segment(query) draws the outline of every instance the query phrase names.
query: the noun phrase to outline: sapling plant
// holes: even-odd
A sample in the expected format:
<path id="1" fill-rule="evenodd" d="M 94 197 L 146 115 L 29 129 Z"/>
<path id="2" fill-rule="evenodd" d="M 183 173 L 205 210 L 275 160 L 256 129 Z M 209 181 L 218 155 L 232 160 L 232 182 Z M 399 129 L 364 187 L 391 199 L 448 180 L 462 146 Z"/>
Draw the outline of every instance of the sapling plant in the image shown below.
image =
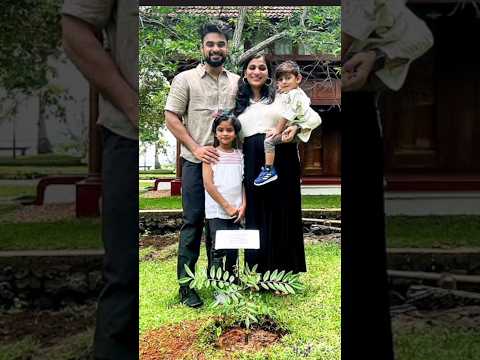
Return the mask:
<path id="1" fill-rule="evenodd" d="M 251 331 L 251 325 L 259 323 L 260 319 L 268 316 L 272 317 L 274 311 L 263 302 L 260 296 L 260 289 L 286 295 L 293 294 L 304 288 L 299 279 L 299 274 L 295 274 L 291 271 L 288 272 L 275 270 L 271 271 L 267 271 L 263 274 L 256 271 L 258 266 L 254 265 L 251 269 L 246 262 L 242 271 L 240 271 L 238 258 L 232 273 L 220 267 L 212 267 L 208 270 L 198 271 L 194 272 L 185 264 L 185 269 L 188 276 L 180 279 L 180 284 L 188 284 L 190 288 L 194 288 L 198 290 L 205 288 L 211 288 L 216 291 L 218 295 L 211 306 L 217 308 L 221 305 L 220 310 L 223 321 L 234 320 L 246 328 L 246 335 L 245 342 L 247 342 Z"/>

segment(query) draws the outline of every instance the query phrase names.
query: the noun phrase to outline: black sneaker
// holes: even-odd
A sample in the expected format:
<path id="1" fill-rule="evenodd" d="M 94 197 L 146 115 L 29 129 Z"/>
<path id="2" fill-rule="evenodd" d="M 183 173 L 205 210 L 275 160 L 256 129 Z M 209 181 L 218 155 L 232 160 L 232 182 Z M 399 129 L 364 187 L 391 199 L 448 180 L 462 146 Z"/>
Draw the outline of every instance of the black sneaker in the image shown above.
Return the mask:
<path id="1" fill-rule="evenodd" d="M 179 290 L 180 297 L 180 301 L 181 303 L 190 307 L 195 308 L 199 307 L 203 305 L 203 302 L 194 289 L 192 289 L 187 286 L 181 286 Z"/>

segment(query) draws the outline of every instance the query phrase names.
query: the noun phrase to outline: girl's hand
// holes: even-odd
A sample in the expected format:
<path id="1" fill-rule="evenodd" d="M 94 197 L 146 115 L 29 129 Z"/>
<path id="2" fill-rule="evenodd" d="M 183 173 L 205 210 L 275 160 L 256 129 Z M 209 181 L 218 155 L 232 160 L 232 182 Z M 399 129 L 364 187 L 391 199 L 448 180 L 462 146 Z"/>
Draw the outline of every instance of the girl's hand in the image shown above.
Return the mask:
<path id="1" fill-rule="evenodd" d="M 233 217 L 232 218 L 237 216 L 240 210 L 230 205 L 228 205 L 225 209 L 225 210 L 229 216 Z"/>
<path id="2" fill-rule="evenodd" d="M 244 218 L 245 214 L 246 207 L 247 206 L 243 205 L 238 208 L 238 214 L 236 220 L 233 222 L 237 223 L 241 221 Z"/>
<path id="3" fill-rule="evenodd" d="M 286 143 L 291 142 L 294 138 L 298 130 L 298 126 L 297 125 L 293 125 L 288 127 L 283 131 L 282 136 L 282 142 Z"/>

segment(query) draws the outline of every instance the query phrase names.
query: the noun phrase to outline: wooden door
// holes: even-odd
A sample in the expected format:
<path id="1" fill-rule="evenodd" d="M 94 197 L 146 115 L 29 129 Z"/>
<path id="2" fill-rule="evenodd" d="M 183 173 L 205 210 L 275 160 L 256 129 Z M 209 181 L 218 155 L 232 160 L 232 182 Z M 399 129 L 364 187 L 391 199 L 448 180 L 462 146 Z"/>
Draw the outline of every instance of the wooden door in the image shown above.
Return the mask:
<path id="1" fill-rule="evenodd" d="M 302 176 L 307 177 L 340 177 L 340 147 L 341 149 L 339 120 L 340 113 L 320 113 L 322 120 L 322 125 L 313 131 L 309 142 L 305 144 L 300 144 L 299 151 L 302 164 Z"/>

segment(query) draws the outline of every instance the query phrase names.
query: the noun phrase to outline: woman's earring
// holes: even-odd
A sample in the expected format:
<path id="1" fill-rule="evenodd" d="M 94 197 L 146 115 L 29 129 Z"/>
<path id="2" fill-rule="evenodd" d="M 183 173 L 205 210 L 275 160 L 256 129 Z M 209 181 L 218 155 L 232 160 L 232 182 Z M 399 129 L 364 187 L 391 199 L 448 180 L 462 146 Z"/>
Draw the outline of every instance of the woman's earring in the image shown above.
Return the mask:
<path id="1" fill-rule="evenodd" d="M 268 77 L 266 82 L 265 81 L 265 85 L 270 86 L 272 83 L 272 79 Z M 270 82 L 267 83 L 268 80 Z"/>

